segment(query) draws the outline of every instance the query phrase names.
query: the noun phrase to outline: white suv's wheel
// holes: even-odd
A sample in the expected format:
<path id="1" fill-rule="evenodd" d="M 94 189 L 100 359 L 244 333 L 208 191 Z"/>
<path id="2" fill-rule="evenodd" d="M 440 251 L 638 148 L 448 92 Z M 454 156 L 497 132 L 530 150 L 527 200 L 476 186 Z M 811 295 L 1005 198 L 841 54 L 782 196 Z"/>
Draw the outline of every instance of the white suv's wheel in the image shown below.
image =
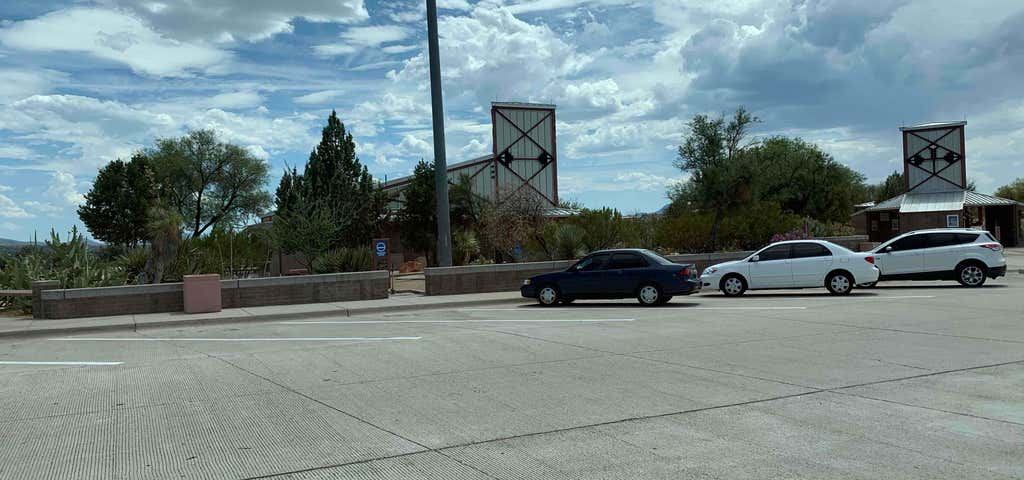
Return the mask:
<path id="1" fill-rule="evenodd" d="M 552 285 L 545 285 L 539 290 L 537 299 L 542 306 L 554 306 L 560 301 L 560 295 L 558 289 Z"/>
<path id="2" fill-rule="evenodd" d="M 958 282 L 967 287 L 978 287 L 984 284 L 986 277 L 986 272 L 983 266 L 972 262 L 970 263 L 964 263 L 957 267 L 956 274 Z"/>
<path id="3" fill-rule="evenodd" d="M 825 285 L 830 293 L 838 295 L 845 295 L 850 293 L 853 287 L 853 280 L 849 274 L 842 272 L 836 272 L 831 274 L 827 277 Z"/>

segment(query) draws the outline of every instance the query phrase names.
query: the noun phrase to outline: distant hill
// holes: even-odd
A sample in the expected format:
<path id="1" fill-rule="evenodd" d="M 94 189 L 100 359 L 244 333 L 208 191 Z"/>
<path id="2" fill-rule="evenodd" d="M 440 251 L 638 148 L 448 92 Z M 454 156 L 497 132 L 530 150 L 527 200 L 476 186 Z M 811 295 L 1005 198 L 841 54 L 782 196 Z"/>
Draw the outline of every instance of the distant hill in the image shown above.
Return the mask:
<path id="1" fill-rule="evenodd" d="M 0 238 L 0 250 L 11 252 L 16 251 L 26 246 L 31 245 L 31 242 L 4 238 Z M 90 248 L 96 249 L 105 246 L 104 243 L 89 239 L 87 242 Z M 45 243 L 41 237 L 38 243 L 41 245 L 45 245 Z"/>

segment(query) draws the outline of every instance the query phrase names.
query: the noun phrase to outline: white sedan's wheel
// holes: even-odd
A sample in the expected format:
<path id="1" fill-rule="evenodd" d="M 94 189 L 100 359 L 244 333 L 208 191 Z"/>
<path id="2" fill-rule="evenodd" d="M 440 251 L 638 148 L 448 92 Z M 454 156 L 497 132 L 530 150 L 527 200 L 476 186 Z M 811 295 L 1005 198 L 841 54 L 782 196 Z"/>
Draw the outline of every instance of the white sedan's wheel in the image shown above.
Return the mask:
<path id="1" fill-rule="evenodd" d="M 657 304 L 661 296 L 659 289 L 653 285 L 645 285 L 638 291 L 638 300 L 643 305 L 648 306 Z"/>
<path id="2" fill-rule="evenodd" d="M 541 305 L 547 306 L 551 306 L 556 304 L 559 300 L 559 294 L 555 287 L 551 286 L 543 286 L 538 294 L 538 300 Z"/>
<path id="3" fill-rule="evenodd" d="M 840 272 L 838 273 L 834 273 L 829 276 L 826 281 L 826 287 L 832 294 L 842 295 L 849 294 L 853 286 L 853 281 L 848 274 Z"/>
<path id="4" fill-rule="evenodd" d="M 746 290 L 746 286 L 741 278 L 737 276 L 731 276 L 724 279 L 721 284 L 721 289 L 724 294 L 728 296 L 739 296 Z"/>

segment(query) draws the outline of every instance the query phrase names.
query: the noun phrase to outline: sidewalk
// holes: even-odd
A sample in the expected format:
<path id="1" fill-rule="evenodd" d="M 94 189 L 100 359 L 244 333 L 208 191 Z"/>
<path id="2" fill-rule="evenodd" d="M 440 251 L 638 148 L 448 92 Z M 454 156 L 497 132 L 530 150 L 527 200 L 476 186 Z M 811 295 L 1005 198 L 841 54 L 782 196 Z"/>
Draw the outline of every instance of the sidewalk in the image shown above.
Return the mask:
<path id="1" fill-rule="evenodd" d="M 331 317 L 343 317 L 357 315 L 406 312 L 420 310 L 525 302 L 518 292 L 496 292 L 489 293 L 440 296 L 427 296 L 411 294 L 396 294 L 387 299 L 349 302 L 289 305 L 226 309 L 220 312 L 205 314 L 187 314 L 180 312 L 113 316 L 57 320 L 35 320 L 29 317 L 0 317 L 0 337 L 53 334 L 64 334 L 111 330 L 133 330 L 141 328 L 226 323 L 241 323 Z"/>

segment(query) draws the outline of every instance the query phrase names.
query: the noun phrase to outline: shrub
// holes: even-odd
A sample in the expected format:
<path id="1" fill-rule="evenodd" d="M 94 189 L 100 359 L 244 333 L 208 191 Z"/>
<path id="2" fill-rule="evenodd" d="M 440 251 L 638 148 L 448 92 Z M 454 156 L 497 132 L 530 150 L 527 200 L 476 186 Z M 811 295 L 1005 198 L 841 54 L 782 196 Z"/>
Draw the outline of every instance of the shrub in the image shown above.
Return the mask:
<path id="1" fill-rule="evenodd" d="M 313 271 L 318 274 L 351 272 L 370 271 L 373 267 L 373 259 L 372 254 L 369 249 L 363 248 L 339 248 L 323 254 L 313 260 Z"/>

